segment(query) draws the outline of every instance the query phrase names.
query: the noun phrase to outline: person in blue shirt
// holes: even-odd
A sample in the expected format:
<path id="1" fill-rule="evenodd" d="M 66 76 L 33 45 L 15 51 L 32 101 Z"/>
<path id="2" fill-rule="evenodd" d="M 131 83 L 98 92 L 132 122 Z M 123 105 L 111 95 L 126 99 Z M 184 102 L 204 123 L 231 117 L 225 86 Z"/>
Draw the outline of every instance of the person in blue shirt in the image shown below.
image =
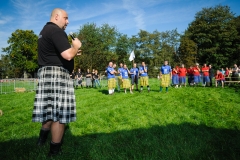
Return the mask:
<path id="1" fill-rule="evenodd" d="M 126 64 L 124 64 L 124 66 L 121 72 L 122 87 L 123 89 L 124 87 L 124 92 L 127 93 L 126 89 L 127 90 L 128 87 L 130 89 L 130 93 L 132 94 L 132 90 L 130 84 L 129 78 L 128 74 L 130 74 L 130 71 L 128 69 Z"/>
<path id="2" fill-rule="evenodd" d="M 118 92 L 120 92 L 120 88 L 122 83 L 121 74 L 121 73 L 123 69 L 123 63 L 120 63 L 119 65 L 118 72 L 119 76 L 118 74 Z"/>
<path id="3" fill-rule="evenodd" d="M 140 92 L 142 92 L 143 88 L 143 86 L 147 86 L 148 90 L 149 93 L 150 91 L 150 89 L 148 81 L 148 72 L 147 74 L 148 70 L 148 69 L 146 65 L 145 66 L 145 62 L 142 62 L 142 64 L 139 69 L 140 77 L 140 86 L 141 84 Z"/>
<path id="4" fill-rule="evenodd" d="M 172 78 L 172 72 L 171 68 L 168 64 L 168 61 L 164 61 L 164 65 L 160 67 L 160 76 L 159 74 L 160 80 L 160 92 L 161 92 L 163 87 L 166 87 L 166 93 L 168 92 L 168 88 L 170 84 L 170 82 Z"/>
<path id="5" fill-rule="evenodd" d="M 111 62 L 109 62 L 109 67 L 108 65 L 107 71 L 108 85 L 109 95 L 110 95 L 114 94 L 114 90 L 116 86 L 115 73 L 118 73 L 114 70 L 113 65 L 113 63 Z"/>
<path id="6" fill-rule="evenodd" d="M 138 82 L 139 74 L 139 70 L 136 66 L 136 63 L 134 63 L 133 68 L 130 69 L 131 79 L 131 86 L 132 84 L 131 88 L 133 92 L 134 86 L 135 83 L 136 85 L 136 89 L 138 92 Z"/>

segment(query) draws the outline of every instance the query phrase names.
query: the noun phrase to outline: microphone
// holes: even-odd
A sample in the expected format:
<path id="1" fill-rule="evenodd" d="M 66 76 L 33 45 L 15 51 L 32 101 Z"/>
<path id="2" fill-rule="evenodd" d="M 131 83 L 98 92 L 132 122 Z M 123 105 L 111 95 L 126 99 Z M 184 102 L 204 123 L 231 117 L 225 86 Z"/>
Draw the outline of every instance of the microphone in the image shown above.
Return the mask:
<path id="1" fill-rule="evenodd" d="M 71 37 L 73 41 L 75 38 L 75 37 L 71 31 L 69 34 Z"/>

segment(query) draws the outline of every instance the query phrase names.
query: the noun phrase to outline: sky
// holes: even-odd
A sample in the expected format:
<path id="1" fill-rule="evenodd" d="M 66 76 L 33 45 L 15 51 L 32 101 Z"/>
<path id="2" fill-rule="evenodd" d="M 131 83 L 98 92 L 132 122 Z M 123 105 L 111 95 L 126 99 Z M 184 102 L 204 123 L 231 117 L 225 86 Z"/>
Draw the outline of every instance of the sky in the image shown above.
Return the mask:
<path id="1" fill-rule="evenodd" d="M 18 29 L 25 30 L 32 30 L 38 35 L 45 24 L 49 21 L 51 12 L 55 8 L 61 8 L 67 11 L 69 19 L 69 23 L 65 31 L 68 35 L 71 32 L 77 32 L 83 24 L 94 23 L 98 26 L 105 24 L 116 27 L 119 32 L 123 34 L 126 34 L 130 37 L 137 34 L 141 30 L 145 30 L 149 32 L 157 31 L 162 32 L 169 30 L 177 29 L 178 33 L 183 33 L 194 19 L 196 13 L 202 10 L 202 8 L 213 7 L 217 5 L 228 5 L 236 16 L 240 15 L 240 0 L 0 0 L 0 54 L 5 54 L 1 49 L 8 46 L 7 41 L 13 32 L 14 32 Z"/>

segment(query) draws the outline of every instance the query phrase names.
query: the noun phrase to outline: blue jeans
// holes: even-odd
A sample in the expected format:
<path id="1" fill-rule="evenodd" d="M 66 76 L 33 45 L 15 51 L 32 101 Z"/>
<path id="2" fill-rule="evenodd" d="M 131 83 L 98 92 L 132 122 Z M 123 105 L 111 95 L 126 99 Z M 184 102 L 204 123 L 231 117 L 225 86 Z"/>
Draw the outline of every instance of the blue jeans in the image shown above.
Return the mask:
<path id="1" fill-rule="evenodd" d="M 95 79 L 94 82 L 94 87 L 96 87 L 96 83 L 99 87 L 101 87 L 100 82 L 98 79 Z"/>

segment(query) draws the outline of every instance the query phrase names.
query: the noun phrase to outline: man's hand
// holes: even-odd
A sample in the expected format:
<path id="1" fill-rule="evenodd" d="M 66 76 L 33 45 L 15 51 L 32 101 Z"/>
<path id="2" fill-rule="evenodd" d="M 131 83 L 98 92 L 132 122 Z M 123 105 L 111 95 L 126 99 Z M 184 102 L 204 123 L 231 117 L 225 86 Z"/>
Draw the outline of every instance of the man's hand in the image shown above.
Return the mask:
<path id="1" fill-rule="evenodd" d="M 82 45 L 81 41 L 77 38 L 76 37 L 73 41 L 72 39 L 72 44 L 73 48 L 75 48 L 76 50 L 80 50 L 79 49 Z"/>

